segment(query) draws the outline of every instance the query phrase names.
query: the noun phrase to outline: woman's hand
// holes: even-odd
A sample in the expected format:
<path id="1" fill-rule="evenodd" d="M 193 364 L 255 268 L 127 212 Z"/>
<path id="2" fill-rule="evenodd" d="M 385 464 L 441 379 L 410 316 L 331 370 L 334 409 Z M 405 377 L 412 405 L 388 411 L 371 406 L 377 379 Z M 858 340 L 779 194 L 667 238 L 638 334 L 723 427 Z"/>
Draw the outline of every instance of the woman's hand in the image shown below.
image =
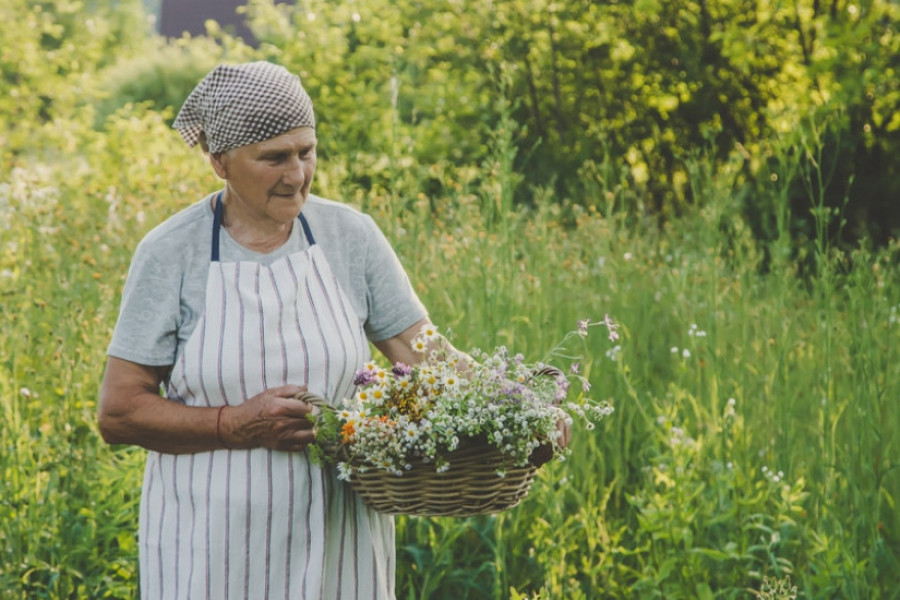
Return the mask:
<path id="1" fill-rule="evenodd" d="M 530 462 L 535 466 L 539 467 L 552 459 L 554 455 L 554 445 L 548 442 L 543 444 L 535 449 L 530 456 Z M 571 427 L 565 419 L 561 419 L 557 421 L 557 428 L 560 434 L 556 441 L 560 449 L 565 449 L 571 441 Z"/>
<path id="2" fill-rule="evenodd" d="M 226 407 L 222 412 L 219 424 L 219 438 L 230 448 L 245 448 L 264 447 L 277 450 L 290 451 L 301 451 L 314 441 L 313 421 L 309 417 L 318 410 L 304 399 L 305 387 L 290 385 L 268 389 L 240 405 Z"/>

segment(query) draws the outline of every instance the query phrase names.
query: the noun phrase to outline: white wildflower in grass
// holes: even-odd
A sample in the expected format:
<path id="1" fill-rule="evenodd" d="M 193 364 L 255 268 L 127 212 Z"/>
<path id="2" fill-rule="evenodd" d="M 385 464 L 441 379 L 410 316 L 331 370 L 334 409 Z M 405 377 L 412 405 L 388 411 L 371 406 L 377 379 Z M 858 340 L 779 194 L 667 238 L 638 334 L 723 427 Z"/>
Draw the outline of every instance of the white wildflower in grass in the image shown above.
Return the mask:
<path id="1" fill-rule="evenodd" d="M 562 459 L 566 451 L 559 446 L 559 423 L 573 424 L 577 417 L 590 429 L 614 410 L 609 403 L 593 401 L 585 397 L 591 386 L 582 373 L 583 366 L 576 362 L 567 373 L 548 365 L 553 357 L 572 358 L 563 353 L 564 343 L 572 337 L 585 338 L 590 327 L 604 326 L 611 340 L 618 326 L 606 315 L 601 321 L 582 320 L 540 363 L 527 364 L 521 354 L 512 354 L 503 346 L 490 353 L 474 350 L 466 360 L 428 348 L 441 345 L 437 328 L 429 324 L 413 339 L 412 349 L 423 356 L 423 362 L 415 367 L 398 363 L 386 370 L 369 361 L 355 375 L 356 392 L 346 405 L 317 418 L 317 442 L 329 440 L 328 446 L 317 443 L 312 455 L 337 462 L 339 479 L 348 479 L 354 473 L 377 468 L 399 476 L 410 469 L 414 460 L 432 464 L 441 473 L 451 466 L 452 452 L 472 439 L 495 446 L 509 461 L 503 468 L 526 465 L 536 448 L 548 444 L 557 458 Z M 578 401 L 567 401 L 570 378 L 580 382 Z"/>
<path id="2" fill-rule="evenodd" d="M 736 400 L 733 398 L 729 398 L 726 404 L 726 406 L 723 414 L 723 418 L 728 419 L 735 417 L 736 412 L 735 411 Z"/>

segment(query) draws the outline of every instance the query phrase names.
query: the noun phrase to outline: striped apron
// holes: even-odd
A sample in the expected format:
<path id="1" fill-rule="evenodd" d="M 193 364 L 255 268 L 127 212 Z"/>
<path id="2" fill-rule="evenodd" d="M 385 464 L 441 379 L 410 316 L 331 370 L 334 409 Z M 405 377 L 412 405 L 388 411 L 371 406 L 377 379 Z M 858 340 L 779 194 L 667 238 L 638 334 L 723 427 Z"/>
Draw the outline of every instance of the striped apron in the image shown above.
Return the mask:
<path id="1" fill-rule="evenodd" d="M 139 523 L 141 596 L 144 600 L 393 599 L 395 560 L 393 519 L 370 510 L 344 485 L 336 480 L 333 468 L 311 465 L 305 452 L 284 452 L 260 448 L 248 450 L 220 450 L 183 455 L 149 452 L 144 477 Z M 289 384 L 307 385 L 310 391 L 335 403 L 351 393 L 354 373 L 370 357 L 368 344 L 357 316 L 301 215 L 299 219 L 310 248 L 277 260 L 268 266 L 252 262 L 223 263 L 218 260 L 221 202 L 217 201 L 211 264 L 207 282 L 205 311 L 173 368 L 166 397 L 190 406 L 209 407 L 239 404 L 268 388 Z"/>

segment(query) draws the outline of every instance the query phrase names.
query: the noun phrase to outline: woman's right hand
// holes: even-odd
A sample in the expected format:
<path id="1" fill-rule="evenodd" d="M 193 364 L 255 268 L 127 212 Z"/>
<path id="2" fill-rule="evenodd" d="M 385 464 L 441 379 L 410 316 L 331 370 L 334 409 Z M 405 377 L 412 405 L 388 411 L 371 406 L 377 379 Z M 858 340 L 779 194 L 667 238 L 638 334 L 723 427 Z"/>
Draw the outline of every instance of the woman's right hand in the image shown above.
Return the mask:
<path id="1" fill-rule="evenodd" d="M 313 429 L 314 424 L 310 416 L 315 414 L 317 408 L 302 398 L 307 391 L 305 386 L 288 385 L 269 389 L 253 397 L 242 404 L 228 407 L 222 410 L 219 425 L 219 435 L 223 443 L 232 448 L 249 448 L 262 447 L 285 451 L 301 451 L 316 439 Z"/>

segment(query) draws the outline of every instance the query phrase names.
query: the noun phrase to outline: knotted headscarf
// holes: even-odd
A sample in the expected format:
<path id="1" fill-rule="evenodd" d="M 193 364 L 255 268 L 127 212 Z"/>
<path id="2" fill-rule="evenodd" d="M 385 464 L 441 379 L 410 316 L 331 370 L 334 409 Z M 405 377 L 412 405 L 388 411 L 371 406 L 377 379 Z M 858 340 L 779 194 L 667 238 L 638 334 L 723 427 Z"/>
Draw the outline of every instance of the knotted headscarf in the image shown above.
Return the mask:
<path id="1" fill-rule="evenodd" d="M 283 67 L 267 62 L 260 61 L 235 65 L 219 65 L 203 78 L 187 98 L 173 124 L 190 147 L 199 143 L 202 132 L 205 136 L 210 152 L 214 154 L 270 139 L 299 127 L 315 127 L 315 122 L 312 101 L 302 86 L 299 78 Z"/>

